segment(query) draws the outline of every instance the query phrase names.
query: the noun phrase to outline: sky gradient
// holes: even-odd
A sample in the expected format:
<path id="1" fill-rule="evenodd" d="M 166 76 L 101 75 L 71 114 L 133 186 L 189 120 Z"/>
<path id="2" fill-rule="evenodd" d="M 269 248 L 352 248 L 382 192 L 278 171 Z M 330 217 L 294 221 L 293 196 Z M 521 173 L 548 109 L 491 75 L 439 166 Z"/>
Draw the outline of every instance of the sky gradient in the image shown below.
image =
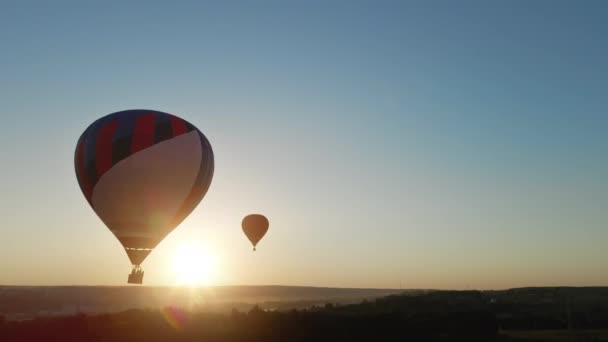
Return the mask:
<path id="1" fill-rule="evenodd" d="M 273 284 L 354 287 L 478 289 L 552 285 L 608 285 L 608 3 L 601 1 L 484 1 L 254 2 L 104 3 L 15 1 L 0 3 L 0 155 L 2 174 L 0 178 L 0 284 L 39 285 L 61 284 L 124 285 L 131 266 L 122 247 L 88 205 L 77 184 L 73 164 L 75 144 L 82 131 L 98 117 L 124 109 L 145 108 L 174 113 L 194 124 L 206 135 L 214 148 L 216 167 L 210 190 L 199 206 L 145 261 L 145 285 L 168 285 L 174 282 L 171 266 L 176 247 L 187 240 L 202 245 L 216 258 L 218 267 L 213 284 Z M 254 211 L 267 215 L 271 228 L 254 255 L 240 228 L 241 218 Z"/>

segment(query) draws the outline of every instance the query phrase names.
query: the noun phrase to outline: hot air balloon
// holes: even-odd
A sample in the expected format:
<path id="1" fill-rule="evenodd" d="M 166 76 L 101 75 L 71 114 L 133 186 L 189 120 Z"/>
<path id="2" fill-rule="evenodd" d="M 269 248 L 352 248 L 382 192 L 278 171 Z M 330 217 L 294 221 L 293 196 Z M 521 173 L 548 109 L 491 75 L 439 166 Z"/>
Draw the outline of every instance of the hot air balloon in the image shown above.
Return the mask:
<path id="1" fill-rule="evenodd" d="M 107 115 L 93 122 L 80 137 L 77 143 L 74 160 L 77 179 L 84 196 L 95 212 L 123 246 L 133 266 L 127 282 L 141 284 L 143 280 L 142 262 L 163 239 L 192 212 L 205 195 L 210 185 L 214 170 L 214 155 L 209 141 L 196 127 L 175 115 L 151 110 L 126 110 Z"/>
<path id="2" fill-rule="evenodd" d="M 261 240 L 268 230 L 269 224 L 268 219 L 264 216 L 260 214 L 252 214 L 245 217 L 242 221 L 242 228 L 245 234 L 252 244 L 253 245 L 253 249 L 255 252 L 257 243 Z"/>

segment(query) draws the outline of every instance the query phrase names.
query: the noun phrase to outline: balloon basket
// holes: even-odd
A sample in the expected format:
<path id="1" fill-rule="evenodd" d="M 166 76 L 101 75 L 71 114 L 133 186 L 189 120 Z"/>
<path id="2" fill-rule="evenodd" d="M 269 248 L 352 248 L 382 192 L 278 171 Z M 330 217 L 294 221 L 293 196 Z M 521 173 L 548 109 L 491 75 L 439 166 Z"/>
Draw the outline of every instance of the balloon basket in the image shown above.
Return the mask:
<path id="1" fill-rule="evenodd" d="M 144 271 L 138 266 L 134 266 L 134 267 L 131 273 L 129 274 L 128 279 L 128 283 L 131 284 L 142 284 L 143 282 Z"/>

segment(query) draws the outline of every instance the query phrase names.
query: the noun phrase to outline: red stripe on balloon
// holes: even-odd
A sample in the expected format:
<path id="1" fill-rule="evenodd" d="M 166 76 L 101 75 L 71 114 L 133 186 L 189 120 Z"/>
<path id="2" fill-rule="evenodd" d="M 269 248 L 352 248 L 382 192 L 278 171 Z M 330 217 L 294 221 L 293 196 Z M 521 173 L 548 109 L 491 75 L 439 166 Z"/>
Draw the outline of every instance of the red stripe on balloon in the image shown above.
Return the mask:
<path id="1" fill-rule="evenodd" d="M 96 164 L 97 178 L 98 180 L 112 165 L 112 147 L 113 137 L 116 130 L 118 126 L 118 121 L 117 120 L 110 122 L 101 127 L 98 134 L 95 147 Z"/>
<path id="2" fill-rule="evenodd" d="M 91 190 L 86 171 L 84 163 L 84 138 L 79 143 L 77 149 L 76 165 L 77 169 L 78 179 L 82 190 L 87 200 L 90 201 Z"/>
<path id="3" fill-rule="evenodd" d="M 189 132 L 185 123 L 182 119 L 172 115 L 170 115 L 171 122 L 173 134 L 173 137 L 175 137 L 182 134 Z"/>
<path id="4" fill-rule="evenodd" d="M 131 153 L 135 153 L 146 148 L 150 146 L 154 143 L 155 121 L 155 115 L 156 114 L 152 113 L 139 116 L 136 122 L 132 139 L 131 148 Z"/>

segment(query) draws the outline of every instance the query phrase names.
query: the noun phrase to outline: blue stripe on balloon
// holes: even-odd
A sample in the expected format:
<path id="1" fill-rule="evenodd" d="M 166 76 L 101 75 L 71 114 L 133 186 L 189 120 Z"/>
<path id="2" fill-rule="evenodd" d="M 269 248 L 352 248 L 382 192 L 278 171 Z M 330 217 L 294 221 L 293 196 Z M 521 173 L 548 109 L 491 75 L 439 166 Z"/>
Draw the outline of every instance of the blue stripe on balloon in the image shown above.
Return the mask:
<path id="1" fill-rule="evenodd" d="M 170 117 L 164 113 L 159 112 L 155 112 L 155 123 L 154 142 L 155 144 L 171 138 L 173 137 L 171 121 Z"/>
<path id="2" fill-rule="evenodd" d="M 130 138 L 133 134 L 133 133 L 137 117 L 141 114 L 137 114 L 133 115 L 124 115 L 119 119 L 117 131 L 116 129 L 113 139 L 113 143 L 117 142 L 118 140 L 126 138 Z"/>
<path id="3" fill-rule="evenodd" d="M 133 133 L 137 118 L 141 114 L 137 113 L 132 114 L 117 116 L 119 118 L 118 127 L 114 135 L 112 145 L 112 166 L 130 155 L 130 151 Z"/>
<path id="4" fill-rule="evenodd" d="M 91 124 L 84 134 L 85 144 L 85 149 L 84 153 L 85 165 L 90 164 L 96 158 L 95 154 L 96 142 L 99 131 L 102 126 L 113 119 L 115 117 L 112 115 L 108 115 L 97 120 Z"/>

